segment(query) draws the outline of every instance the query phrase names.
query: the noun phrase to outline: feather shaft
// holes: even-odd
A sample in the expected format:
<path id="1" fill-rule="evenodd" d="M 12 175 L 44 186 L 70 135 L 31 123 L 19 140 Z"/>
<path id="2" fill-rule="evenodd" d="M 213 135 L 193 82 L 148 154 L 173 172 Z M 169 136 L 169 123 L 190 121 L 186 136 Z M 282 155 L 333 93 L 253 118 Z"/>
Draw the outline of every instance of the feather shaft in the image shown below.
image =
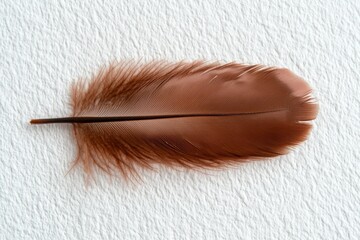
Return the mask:
<path id="1" fill-rule="evenodd" d="M 29 122 L 32 124 L 41 124 L 62 123 L 89 123 L 110 122 L 114 122 L 135 121 L 148 120 L 165 119 L 178 118 L 201 117 L 227 117 L 231 116 L 252 115 L 270 113 L 284 111 L 287 109 L 280 109 L 278 110 L 258 112 L 235 113 L 221 114 L 188 114 L 166 115 L 160 115 L 138 116 L 124 116 L 102 117 L 75 117 L 55 118 L 33 119 Z"/>

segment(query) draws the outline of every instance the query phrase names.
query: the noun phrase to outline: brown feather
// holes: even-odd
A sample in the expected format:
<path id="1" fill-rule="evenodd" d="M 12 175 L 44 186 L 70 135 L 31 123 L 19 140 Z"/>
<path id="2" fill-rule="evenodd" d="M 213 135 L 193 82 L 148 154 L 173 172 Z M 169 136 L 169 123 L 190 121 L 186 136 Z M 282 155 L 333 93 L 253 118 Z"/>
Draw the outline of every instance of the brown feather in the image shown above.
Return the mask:
<path id="1" fill-rule="evenodd" d="M 138 166 L 149 168 L 158 163 L 173 166 L 181 166 L 189 168 L 219 167 L 249 160 L 276 156 L 284 154 L 293 146 L 305 140 L 312 126 L 307 122 L 316 118 L 318 107 L 311 96 L 311 89 L 305 81 L 288 70 L 254 65 L 206 63 L 200 61 L 173 63 L 159 61 L 146 64 L 127 62 L 114 65 L 102 70 L 90 83 L 80 81 L 73 86 L 72 93 L 73 116 L 69 118 L 36 120 L 31 123 L 72 122 L 78 147 L 78 155 L 75 163 L 82 164 L 86 172 L 90 174 L 95 165 L 109 174 L 116 168 L 126 177 L 135 173 Z"/>

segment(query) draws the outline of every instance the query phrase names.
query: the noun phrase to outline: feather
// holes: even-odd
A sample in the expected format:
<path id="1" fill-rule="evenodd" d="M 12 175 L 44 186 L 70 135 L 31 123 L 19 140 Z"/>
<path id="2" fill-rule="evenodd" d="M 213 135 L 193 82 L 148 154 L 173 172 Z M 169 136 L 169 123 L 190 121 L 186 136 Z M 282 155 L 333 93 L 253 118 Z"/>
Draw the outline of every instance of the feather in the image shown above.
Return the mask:
<path id="1" fill-rule="evenodd" d="M 241 162 L 283 155 L 292 147 L 305 140 L 311 128 L 309 121 L 316 118 L 318 105 L 311 96 L 311 89 L 305 81 L 286 69 L 234 63 L 223 64 L 217 63 L 207 63 L 202 61 L 170 63 L 162 61 L 146 63 L 122 62 L 103 69 L 89 82 L 79 81 L 72 86 L 72 103 L 73 113 L 71 117 L 50 119 L 32 119 L 31 124 L 58 123 L 72 123 L 78 149 L 75 164 L 82 164 L 86 173 L 91 174 L 96 166 L 110 174 L 117 170 L 126 177 L 136 176 L 138 167 L 152 168 L 156 164 L 164 164 L 170 166 L 182 166 L 188 168 L 214 168 L 231 165 Z"/>

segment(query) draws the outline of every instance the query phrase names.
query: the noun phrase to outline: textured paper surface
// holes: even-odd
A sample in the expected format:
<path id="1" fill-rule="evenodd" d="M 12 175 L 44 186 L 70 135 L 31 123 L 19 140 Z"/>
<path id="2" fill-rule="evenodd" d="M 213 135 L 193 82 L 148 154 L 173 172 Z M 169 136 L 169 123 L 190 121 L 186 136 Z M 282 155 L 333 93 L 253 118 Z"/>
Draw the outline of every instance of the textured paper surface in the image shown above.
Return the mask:
<path id="1" fill-rule="evenodd" d="M 359 1 L 250 1 L 190 1 L 186 4 L 181 1 L 89 1 L 14 1 L 0 2 L 0 75 L 1 105 L 0 239 L 316 239 L 360 239 L 360 233 L 360 146 L 360 89 L 359 84 L 360 14 Z M 127 185 L 120 179 L 109 180 L 102 174 L 97 175 L 98 184 L 85 188 L 82 172 L 78 169 L 65 176 L 76 151 L 69 125 L 29 126 L 28 119 L 36 117 L 55 117 L 69 115 L 69 89 L 72 82 L 80 77 L 89 77 L 99 67 L 114 59 L 200 59 L 245 62 L 287 67 L 307 80 L 314 89 L 320 104 L 320 112 L 309 140 L 284 157 L 242 165 L 232 169 L 210 172 L 183 171 L 161 168 L 156 172 L 141 172 L 144 182 L 135 186 Z"/>

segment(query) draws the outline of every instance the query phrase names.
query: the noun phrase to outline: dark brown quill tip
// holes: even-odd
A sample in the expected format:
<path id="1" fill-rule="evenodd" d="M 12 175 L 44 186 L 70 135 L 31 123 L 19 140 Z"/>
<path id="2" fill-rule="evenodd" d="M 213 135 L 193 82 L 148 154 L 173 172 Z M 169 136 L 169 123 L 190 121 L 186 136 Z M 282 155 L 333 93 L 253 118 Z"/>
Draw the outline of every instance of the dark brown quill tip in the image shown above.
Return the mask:
<path id="1" fill-rule="evenodd" d="M 73 118 L 69 117 L 70 118 L 54 118 L 38 119 L 32 119 L 30 120 L 30 124 L 34 124 L 34 125 L 38 124 L 42 124 L 59 123 L 69 123 L 73 122 Z"/>
<path id="2" fill-rule="evenodd" d="M 44 119 L 31 119 L 30 122 L 30 124 L 44 124 L 49 122 L 42 120 Z"/>

